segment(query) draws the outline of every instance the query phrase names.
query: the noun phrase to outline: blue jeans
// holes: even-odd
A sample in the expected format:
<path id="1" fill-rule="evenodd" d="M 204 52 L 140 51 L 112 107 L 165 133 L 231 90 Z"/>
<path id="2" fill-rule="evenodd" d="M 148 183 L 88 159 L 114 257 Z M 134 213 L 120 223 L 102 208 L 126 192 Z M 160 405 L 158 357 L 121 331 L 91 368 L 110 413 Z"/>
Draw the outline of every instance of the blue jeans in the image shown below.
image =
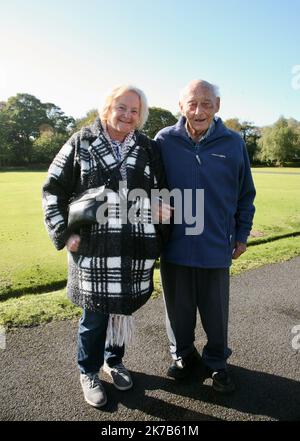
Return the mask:
<path id="1" fill-rule="evenodd" d="M 77 359 L 80 372 L 84 374 L 91 373 L 98 373 L 105 360 L 110 367 L 112 367 L 122 362 L 122 359 L 124 355 L 125 347 L 111 346 L 105 347 L 106 334 L 109 316 L 98 311 L 91 311 L 84 308 L 82 317 L 79 321 L 78 338 L 78 357 Z"/>

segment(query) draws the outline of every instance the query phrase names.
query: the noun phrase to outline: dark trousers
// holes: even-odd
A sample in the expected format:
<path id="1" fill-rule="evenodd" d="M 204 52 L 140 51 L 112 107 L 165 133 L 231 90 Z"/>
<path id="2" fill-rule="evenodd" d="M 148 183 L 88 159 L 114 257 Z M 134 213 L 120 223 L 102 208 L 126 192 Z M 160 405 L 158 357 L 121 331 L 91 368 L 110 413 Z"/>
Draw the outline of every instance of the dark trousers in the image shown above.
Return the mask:
<path id="1" fill-rule="evenodd" d="M 228 322 L 229 300 L 229 268 L 214 269 L 198 268 L 179 265 L 161 261 L 161 276 L 166 309 L 166 325 L 167 333 L 170 343 L 170 348 L 173 359 L 185 357 L 194 350 L 195 333 L 197 309 L 199 310 L 202 325 L 207 337 L 207 344 L 203 347 L 202 358 L 204 364 L 212 369 L 221 369 L 226 368 L 226 360 L 231 355 L 231 351 L 228 347 Z"/>
<path id="2" fill-rule="evenodd" d="M 122 362 L 122 359 L 124 355 L 125 347 L 111 346 L 105 346 L 107 326 L 108 324 L 109 315 L 96 311 L 96 312 L 85 309 L 84 308 L 82 317 L 79 321 L 78 338 L 78 355 L 77 359 L 80 372 L 85 374 L 90 373 L 98 373 L 105 360 L 110 367 Z"/>

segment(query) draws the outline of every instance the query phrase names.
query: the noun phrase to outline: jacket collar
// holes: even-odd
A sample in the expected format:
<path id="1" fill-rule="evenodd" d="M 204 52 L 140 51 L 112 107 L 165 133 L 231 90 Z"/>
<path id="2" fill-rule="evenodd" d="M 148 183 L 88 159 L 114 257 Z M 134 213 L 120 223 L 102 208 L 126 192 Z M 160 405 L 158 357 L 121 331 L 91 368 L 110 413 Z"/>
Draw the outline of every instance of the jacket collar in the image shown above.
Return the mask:
<path id="1" fill-rule="evenodd" d="M 212 134 L 211 134 L 206 138 L 205 142 L 211 141 L 221 137 L 228 136 L 230 136 L 230 132 L 224 124 L 221 118 L 219 116 L 215 121 L 215 128 Z M 182 116 L 181 116 L 177 123 L 174 125 L 171 134 L 186 139 L 191 144 L 191 140 L 185 126 L 186 122 L 186 117 Z"/>
<path id="2" fill-rule="evenodd" d="M 87 144 L 87 149 L 90 154 L 96 161 L 100 166 L 102 171 L 109 173 L 119 165 L 113 153 L 112 148 L 109 142 L 105 136 L 101 122 L 99 116 L 95 121 L 93 125 L 86 127 L 81 130 L 81 141 L 86 142 Z M 136 130 L 134 134 L 127 147 L 131 148 L 135 144 L 138 134 Z M 135 153 L 133 152 L 128 157 Z M 121 175 L 119 177 L 121 180 Z"/>

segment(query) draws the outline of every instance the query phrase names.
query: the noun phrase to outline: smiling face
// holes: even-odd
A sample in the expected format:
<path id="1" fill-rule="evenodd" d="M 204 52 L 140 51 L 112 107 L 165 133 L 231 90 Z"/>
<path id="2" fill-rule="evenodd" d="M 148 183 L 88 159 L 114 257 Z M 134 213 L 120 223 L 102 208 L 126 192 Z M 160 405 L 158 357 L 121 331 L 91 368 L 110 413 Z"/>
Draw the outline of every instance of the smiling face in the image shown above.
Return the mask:
<path id="1" fill-rule="evenodd" d="M 218 112 L 220 105 L 220 98 L 214 96 L 213 92 L 209 88 L 198 83 L 188 88 L 186 93 L 181 100 L 179 104 L 182 115 L 187 118 L 188 128 L 193 138 L 198 138 L 207 131 L 213 119 L 214 115 Z"/>
<path id="2" fill-rule="evenodd" d="M 140 99 L 138 95 L 134 92 L 128 91 L 113 100 L 107 119 L 107 127 L 109 134 L 111 138 L 116 140 L 123 141 L 128 134 L 133 130 L 135 130 L 139 123 L 140 113 Z"/>

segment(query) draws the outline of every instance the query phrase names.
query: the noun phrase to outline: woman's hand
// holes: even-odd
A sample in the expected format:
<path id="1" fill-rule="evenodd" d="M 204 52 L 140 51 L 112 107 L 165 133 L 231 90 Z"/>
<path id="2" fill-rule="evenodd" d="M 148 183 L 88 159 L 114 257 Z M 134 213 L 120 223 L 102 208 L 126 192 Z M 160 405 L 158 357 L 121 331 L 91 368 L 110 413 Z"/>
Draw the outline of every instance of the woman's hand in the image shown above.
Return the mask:
<path id="1" fill-rule="evenodd" d="M 81 239 L 79 235 L 75 234 L 72 234 L 69 238 L 66 243 L 66 247 L 68 251 L 72 252 L 76 252 L 78 250 L 80 242 Z"/>

